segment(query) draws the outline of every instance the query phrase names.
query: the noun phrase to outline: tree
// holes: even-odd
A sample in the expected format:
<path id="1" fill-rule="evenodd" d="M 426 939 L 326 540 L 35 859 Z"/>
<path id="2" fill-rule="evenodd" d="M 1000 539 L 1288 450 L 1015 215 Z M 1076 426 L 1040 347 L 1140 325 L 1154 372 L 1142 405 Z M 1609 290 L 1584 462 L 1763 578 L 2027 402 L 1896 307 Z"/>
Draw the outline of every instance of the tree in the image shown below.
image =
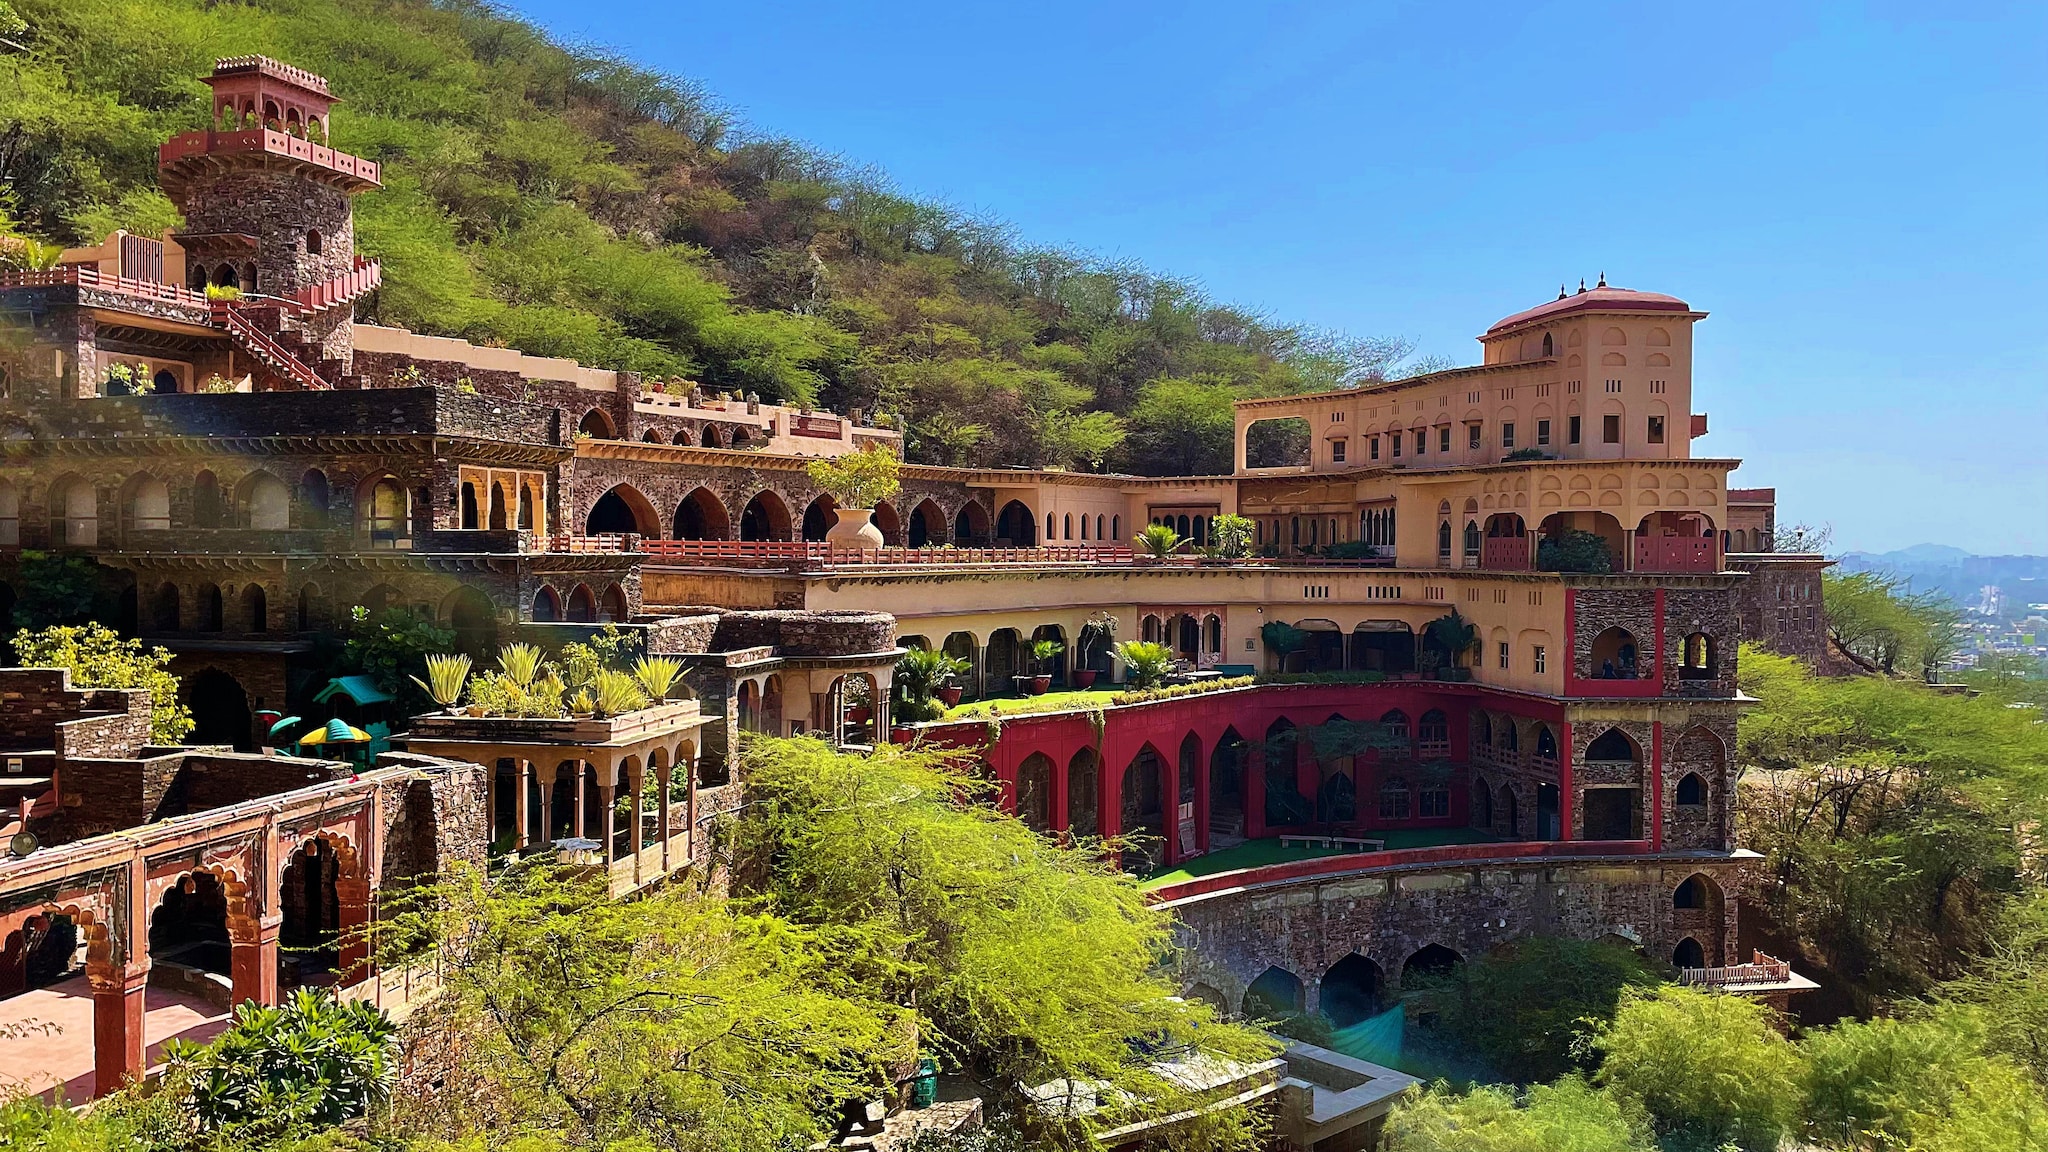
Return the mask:
<path id="1" fill-rule="evenodd" d="M 1257 1059 L 1275 1048 L 1255 1030 L 1217 1023 L 1205 1006 L 1182 1000 L 1158 967 L 1171 943 L 1171 917 L 1149 906 L 1135 880 L 1113 869 L 1103 845 L 1042 837 L 989 804 L 995 785 L 940 755 L 885 748 L 868 757 L 841 753 L 817 739 L 760 740 L 742 751 L 752 802 L 735 829 L 735 875 L 775 913 L 817 935 L 831 949 L 833 987 L 874 991 L 917 1017 L 925 1046 L 977 1074 L 1000 1104 L 1020 1106 L 1020 1087 L 1067 1079 L 1101 1082 L 1103 1099 L 1128 1101 L 1070 1129 L 1057 1125 L 1044 1138 L 1050 1146 L 1087 1146 L 1086 1127 L 1178 1111 L 1190 1097 L 1151 1069 L 1174 1052 Z M 1221 1115 L 1204 1122 L 1223 1127 L 1215 1147 L 1245 1146 L 1244 1117 Z"/>
<path id="2" fill-rule="evenodd" d="M 60 624 L 82 624 L 94 618 L 96 594 L 100 586 L 101 567 L 88 557 L 72 552 L 53 553 L 25 548 L 17 559 L 16 582 L 19 590 L 12 616 L 12 625 L 18 629 L 41 629 Z"/>
<path id="3" fill-rule="evenodd" d="M 69 669 L 73 687 L 147 689 L 151 700 L 151 742 L 160 745 L 179 745 L 195 725 L 190 712 L 179 700 L 179 679 L 167 670 L 173 654 L 161 647 L 145 650 L 139 640 L 125 640 L 103 624 L 93 623 L 80 626 L 53 626 L 36 632 L 24 629 L 16 634 L 12 644 L 22 666 Z"/>
<path id="4" fill-rule="evenodd" d="M 1450 995 L 1443 997 L 1442 1030 L 1501 1075 L 1520 1083 L 1550 1081 L 1584 1066 L 1577 1036 L 1589 1027 L 1613 1017 L 1626 990 L 1652 990 L 1663 979 L 1634 949 L 1615 944 L 1550 937 L 1529 937 L 1493 951 L 1457 969 Z"/>
<path id="5" fill-rule="evenodd" d="M 394 1099 L 394 1126 L 417 1139 L 457 1142 L 479 1133 L 557 1133 L 569 1147 L 648 1146 L 689 1151 L 810 1144 L 828 1132 L 840 1102 L 875 1096 L 917 1047 L 910 1013 L 879 999 L 838 967 L 865 953 L 861 940 L 805 929 L 771 915 L 751 913 L 686 884 L 660 887 L 633 901 L 613 901 L 604 875 L 538 862 L 489 878 L 469 868 L 458 871 L 382 922 L 383 948 L 392 964 L 416 941 L 434 941 L 443 992 L 407 1021 L 409 1075 Z"/>
<path id="6" fill-rule="evenodd" d="M 1196 379 L 1167 378 L 1150 381 L 1140 390 L 1138 400 L 1130 414 L 1130 434 L 1124 446 L 1124 465 L 1141 474 L 1174 475 L 1228 474 L 1234 470 L 1235 419 L 1233 405 L 1239 394 L 1227 381 L 1210 376 Z"/>
<path id="7" fill-rule="evenodd" d="M 1249 518 L 1234 514 L 1223 514 L 1211 519 L 1211 534 L 1218 556 L 1229 559 L 1239 559 L 1249 556 L 1254 538 L 1254 524 Z"/>
<path id="8" fill-rule="evenodd" d="M 841 508 L 872 510 L 879 504 L 895 497 L 901 488 L 900 480 L 901 462 L 893 451 L 878 445 L 870 445 L 857 452 L 812 460 L 805 468 L 812 482 L 830 495 Z"/>
<path id="9" fill-rule="evenodd" d="M 1602 574 L 1612 571 L 1614 559 L 1604 538 L 1597 534 L 1579 529 L 1566 529 L 1553 536 L 1546 536 L 1538 543 L 1537 568 L 1543 571 L 1572 572 Z"/>
<path id="10" fill-rule="evenodd" d="M 1171 671 L 1175 657 L 1172 649 L 1161 643 L 1137 640 L 1116 644 L 1117 654 L 1123 662 L 1126 683 L 1132 688 L 1142 690 L 1158 686 Z"/>
<path id="11" fill-rule="evenodd" d="M 2028 1070 L 2041 1090 L 2048 1091 L 2048 892 L 2037 888 L 2026 897 L 2003 908 L 1988 948 L 1966 973 L 1942 984 L 1935 993 L 1938 1003 L 1969 1011 L 1982 1029 L 1986 1050 L 2001 1054 Z"/>
<path id="12" fill-rule="evenodd" d="M 1573 1076 L 1548 1086 L 1536 1086 L 1521 1094 L 1504 1087 L 1480 1086 L 1462 1095 L 1439 1083 L 1396 1107 L 1385 1129 L 1387 1152 L 1653 1152 L 1655 1146 L 1639 1111 L 1626 1108 L 1619 1100 Z"/>
<path id="13" fill-rule="evenodd" d="M 340 661 L 344 670 L 370 676 L 384 691 L 394 696 L 407 716 L 429 711 L 434 701 L 413 679 L 414 670 L 424 668 L 426 656 L 446 653 L 457 642 L 454 632 L 399 608 L 388 609 L 373 621 L 365 606 L 352 607 Z"/>
<path id="14" fill-rule="evenodd" d="M 1913 1019 L 1850 1020 L 1811 1033 L 1804 1041 L 1805 1122 L 1810 1135 L 1833 1146 L 1860 1148 L 1924 1147 L 1929 1138 L 2002 1130 L 2001 1137 L 1979 1147 L 2025 1147 L 2023 1134 L 2031 1132 L 2034 1147 L 2048 1147 L 2048 1104 L 2025 1074 L 2002 1057 L 1985 1053 L 1983 1025 L 1973 1012 L 1924 1012 Z"/>
<path id="15" fill-rule="evenodd" d="M 1121 445 L 1126 435 L 1124 421 L 1113 413 L 1053 411 L 1041 418 L 1039 435 L 1043 464 L 1070 469 L 1081 464 L 1099 470 L 1105 459 Z"/>
<path id="16" fill-rule="evenodd" d="M 1669 985 L 1653 991 L 1626 990 L 1613 1020 L 1594 1029 L 1591 1044 L 1603 1059 L 1596 1079 L 1626 1104 L 1638 1105 L 1648 1114 L 1658 1133 L 1680 1147 L 1712 1149 L 1727 1141 L 1748 1152 L 1773 1152 L 1797 1119 L 1800 1054 L 1774 1027 L 1768 1008 L 1744 999 Z"/>

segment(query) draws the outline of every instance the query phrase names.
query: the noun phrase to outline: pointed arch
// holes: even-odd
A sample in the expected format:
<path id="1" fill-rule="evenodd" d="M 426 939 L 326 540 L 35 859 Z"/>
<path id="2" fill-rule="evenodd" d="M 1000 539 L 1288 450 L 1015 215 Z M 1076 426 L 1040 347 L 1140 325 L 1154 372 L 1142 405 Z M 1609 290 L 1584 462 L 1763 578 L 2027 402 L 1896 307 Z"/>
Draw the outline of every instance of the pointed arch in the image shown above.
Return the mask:
<path id="1" fill-rule="evenodd" d="M 692 490 L 678 505 L 672 519 L 672 538 L 682 540 L 730 540 L 731 528 L 730 519 L 724 504 L 707 488 L 701 486 Z"/>
<path id="2" fill-rule="evenodd" d="M 781 496 L 772 489 L 764 489 L 757 493 L 745 504 L 740 522 L 740 539 L 747 541 L 790 541 L 792 537 L 791 515 Z"/>
<path id="3" fill-rule="evenodd" d="M 619 484 L 606 491 L 592 506 L 586 518 L 585 530 L 588 535 L 636 533 L 646 538 L 657 540 L 660 536 L 660 520 L 651 503 L 638 489 L 629 484 Z"/>

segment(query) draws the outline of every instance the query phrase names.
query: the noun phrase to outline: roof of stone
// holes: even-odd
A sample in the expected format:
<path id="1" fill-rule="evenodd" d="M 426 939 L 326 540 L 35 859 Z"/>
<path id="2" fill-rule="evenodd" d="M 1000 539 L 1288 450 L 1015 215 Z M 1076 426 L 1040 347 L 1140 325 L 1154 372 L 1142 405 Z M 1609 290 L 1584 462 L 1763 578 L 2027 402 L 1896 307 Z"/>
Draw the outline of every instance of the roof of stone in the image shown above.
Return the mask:
<path id="1" fill-rule="evenodd" d="M 1583 283 L 1579 291 L 1503 318 L 1487 329 L 1490 334 L 1536 320 L 1583 310 L 1604 311 L 1687 312 L 1692 311 L 1685 301 L 1666 294 L 1640 291 L 1603 285 L 1590 289 L 1583 288 Z"/>

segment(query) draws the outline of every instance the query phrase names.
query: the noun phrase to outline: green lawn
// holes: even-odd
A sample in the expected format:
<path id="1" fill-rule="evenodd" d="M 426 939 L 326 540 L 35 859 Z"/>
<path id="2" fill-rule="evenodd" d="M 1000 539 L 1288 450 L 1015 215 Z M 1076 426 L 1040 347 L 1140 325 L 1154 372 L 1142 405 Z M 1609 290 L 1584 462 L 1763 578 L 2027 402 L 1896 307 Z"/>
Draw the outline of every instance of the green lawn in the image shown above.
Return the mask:
<path id="1" fill-rule="evenodd" d="M 1173 869 L 1155 874 L 1145 880 L 1144 887 L 1151 888 L 1221 872 L 1326 856 L 1354 854 L 1341 850 L 1292 845 L 1283 848 L 1275 837 L 1251 841 L 1191 860 Z M 1471 828 L 1401 829 L 1376 831 L 1365 834 L 1385 841 L 1387 850 L 1489 842 L 1498 838 Z"/>
<path id="2" fill-rule="evenodd" d="M 1111 698 L 1127 690 L 1121 685 L 1097 689 L 1053 691 L 1038 696 L 988 698 L 960 705 L 947 711 L 943 719 L 951 721 L 986 716 L 991 706 L 998 707 L 1003 715 L 1103 708 L 1108 706 Z"/>

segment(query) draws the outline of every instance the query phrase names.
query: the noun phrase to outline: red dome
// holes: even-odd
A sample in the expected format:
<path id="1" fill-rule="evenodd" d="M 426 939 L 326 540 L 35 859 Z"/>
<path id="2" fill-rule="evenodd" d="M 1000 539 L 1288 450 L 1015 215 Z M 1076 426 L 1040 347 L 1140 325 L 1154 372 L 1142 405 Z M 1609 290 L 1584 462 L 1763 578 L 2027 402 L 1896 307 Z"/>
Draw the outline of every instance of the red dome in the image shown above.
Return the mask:
<path id="1" fill-rule="evenodd" d="M 1665 294 L 1602 286 L 1577 292 L 1512 315 L 1497 322 L 1487 330 L 1491 334 L 1535 320 L 1582 310 L 1602 311 L 1689 312 L 1690 308 L 1683 300 Z"/>

